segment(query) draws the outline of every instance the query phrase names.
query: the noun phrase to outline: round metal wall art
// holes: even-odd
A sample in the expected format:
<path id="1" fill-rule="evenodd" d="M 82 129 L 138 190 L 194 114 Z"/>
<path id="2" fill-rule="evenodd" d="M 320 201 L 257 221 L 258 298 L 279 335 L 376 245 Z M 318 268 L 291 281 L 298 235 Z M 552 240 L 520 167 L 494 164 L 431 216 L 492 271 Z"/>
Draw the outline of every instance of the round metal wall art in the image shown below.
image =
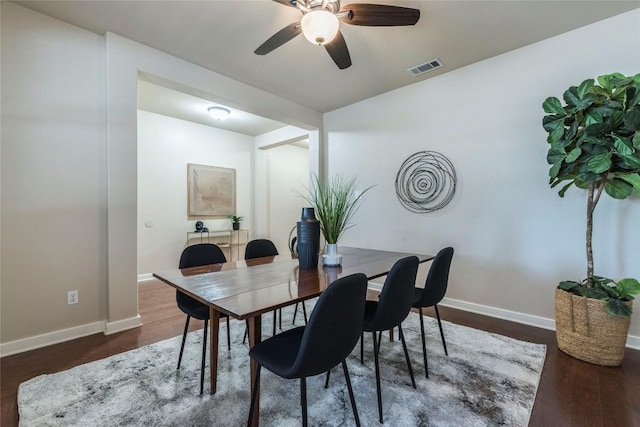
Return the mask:
<path id="1" fill-rule="evenodd" d="M 410 211 L 418 213 L 432 212 L 443 208 L 451 201 L 455 193 L 457 177 L 452 163 L 442 154 L 432 151 L 422 151 L 414 154 L 405 160 L 397 174 L 395 183 L 397 196 L 401 204 Z"/>

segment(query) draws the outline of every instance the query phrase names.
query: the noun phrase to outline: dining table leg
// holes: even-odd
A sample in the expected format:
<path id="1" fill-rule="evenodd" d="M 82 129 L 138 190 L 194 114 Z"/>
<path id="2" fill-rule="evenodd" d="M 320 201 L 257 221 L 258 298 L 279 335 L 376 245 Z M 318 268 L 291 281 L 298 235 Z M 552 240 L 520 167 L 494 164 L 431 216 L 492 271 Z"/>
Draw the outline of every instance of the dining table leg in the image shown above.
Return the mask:
<path id="1" fill-rule="evenodd" d="M 261 316 L 258 315 L 248 319 L 249 331 L 249 347 L 251 348 L 261 342 L 261 333 L 262 329 L 261 324 Z M 260 401 L 260 389 L 259 382 L 256 391 L 254 413 L 251 426 L 256 427 L 259 425 Z M 250 357 L 250 392 L 254 389 L 254 383 L 260 379 L 257 376 L 257 363 Z"/>
<path id="2" fill-rule="evenodd" d="M 210 336 L 210 393 L 212 396 L 216 392 L 218 364 L 218 351 L 219 327 L 220 313 L 212 307 L 210 306 L 209 310 L 210 326 L 209 324 Z"/>

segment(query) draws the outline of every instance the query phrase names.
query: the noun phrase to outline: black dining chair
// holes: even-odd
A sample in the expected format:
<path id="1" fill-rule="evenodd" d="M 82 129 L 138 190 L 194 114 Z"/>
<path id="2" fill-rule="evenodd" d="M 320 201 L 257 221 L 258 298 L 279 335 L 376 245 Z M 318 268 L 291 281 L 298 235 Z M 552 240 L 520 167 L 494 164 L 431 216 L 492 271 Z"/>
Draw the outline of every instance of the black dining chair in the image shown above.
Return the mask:
<path id="1" fill-rule="evenodd" d="M 279 255 L 278 251 L 275 245 L 271 240 L 265 239 L 255 239 L 247 243 L 245 250 L 245 259 L 251 259 L 263 257 L 275 256 Z M 276 319 L 276 311 L 273 312 L 273 335 L 276 335 L 276 320 L 278 319 L 279 328 L 282 329 L 282 313 L 281 308 L 277 310 L 278 317 Z M 295 322 L 296 314 L 300 303 L 296 303 L 294 310 L 293 324 Z M 303 301 L 302 303 L 302 307 L 306 324 L 307 319 L 306 308 Z M 247 332 L 245 330 L 245 336 L 243 339 L 243 343 L 247 336 Z"/>
<path id="2" fill-rule="evenodd" d="M 426 377 L 428 378 L 428 368 L 425 337 L 423 315 L 423 308 L 434 306 L 445 354 L 448 356 L 447 348 L 437 304 L 442 300 L 446 293 L 450 268 L 454 251 L 453 247 L 446 247 L 438 252 L 433 260 L 427 276 L 424 288 L 415 287 L 414 292 L 414 301 L 412 306 L 419 309 L 423 356 Z"/>
<path id="3" fill-rule="evenodd" d="M 187 315 L 184 330 L 177 368 L 180 369 L 181 362 L 191 316 L 204 321 L 203 342 L 200 385 L 200 394 L 203 394 L 204 380 L 204 374 L 206 358 L 207 337 L 208 325 L 210 317 L 208 306 L 179 291 L 176 291 L 176 301 L 179 308 Z M 202 243 L 189 246 L 183 250 L 180 258 L 179 265 L 180 269 L 205 265 L 223 263 L 227 261 L 223 251 L 216 244 Z M 227 317 L 227 339 L 228 349 L 231 350 L 230 337 L 229 320 L 226 314 L 221 313 L 220 317 Z"/>
<path id="4" fill-rule="evenodd" d="M 378 402 L 379 422 L 383 423 L 382 401 L 379 364 L 380 338 L 376 336 L 378 333 L 398 327 L 400 337 L 413 387 L 416 388 L 413 372 L 401 324 L 410 312 L 414 295 L 415 282 L 417 274 L 419 260 L 415 255 L 398 260 L 392 267 L 386 278 L 381 292 L 378 301 L 366 301 L 365 315 L 361 340 L 361 361 L 363 361 L 363 350 L 364 332 L 371 332 L 373 339 L 377 398 Z"/>
<path id="5" fill-rule="evenodd" d="M 320 296 L 308 320 L 307 325 L 288 330 L 255 345 L 249 352 L 250 357 L 258 363 L 252 393 L 248 424 L 252 423 L 256 396 L 259 391 L 260 371 L 263 366 L 280 377 L 288 379 L 300 379 L 301 402 L 303 426 L 307 426 L 307 411 L 306 378 L 326 372 L 339 364 L 342 364 L 356 425 L 361 426 L 350 380 L 346 359 L 356 345 L 362 329 L 364 316 L 367 282 L 366 275 L 359 273 L 338 279 L 328 286 Z"/>
<path id="6" fill-rule="evenodd" d="M 255 239 L 248 242 L 245 249 L 245 260 L 266 257 L 270 257 L 279 255 L 278 251 L 275 245 L 271 240 L 265 239 Z M 276 315 L 279 314 L 280 318 L 280 329 L 282 329 L 282 316 L 281 309 L 273 311 L 273 335 L 276 335 Z M 247 336 L 247 330 L 245 330 L 245 335 L 243 339 L 243 344 Z"/>

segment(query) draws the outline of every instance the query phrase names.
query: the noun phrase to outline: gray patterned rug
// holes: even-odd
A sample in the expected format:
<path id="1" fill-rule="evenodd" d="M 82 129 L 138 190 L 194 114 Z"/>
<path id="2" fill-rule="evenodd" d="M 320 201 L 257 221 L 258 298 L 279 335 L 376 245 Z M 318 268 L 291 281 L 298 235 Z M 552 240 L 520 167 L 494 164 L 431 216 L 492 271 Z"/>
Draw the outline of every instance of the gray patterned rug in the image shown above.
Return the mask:
<path id="1" fill-rule="evenodd" d="M 231 358 L 226 348 L 226 325 L 221 324 L 218 384 L 218 392 L 210 397 L 206 381 L 204 395 L 199 395 L 199 382 L 202 331 L 195 331 L 188 336 L 181 370 L 177 371 L 176 366 L 181 337 L 177 337 L 58 373 L 36 377 L 20 385 L 18 395 L 20 426 L 246 426 L 250 397 L 247 346 L 242 344 L 244 322 L 231 321 L 232 341 Z M 418 315 L 413 312 L 403 324 L 417 383 L 417 391 L 412 388 L 400 342 L 384 338 L 381 350 L 381 371 L 384 416 L 386 426 L 528 426 L 547 347 L 444 322 L 449 356 L 444 356 L 436 321 L 425 316 L 430 378 L 425 378 L 422 360 Z M 309 424 L 313 426 L 336 426 L 355 425 L 342 372 L 339 366 L 333 370 L 329 389 L 324 389 L 324 375 L 308 379 Z M 261 425 L 282 427 L 301 425 L 298 380 L 284 380 L 263 369 L 261 385 Z M 371 336 L 365 336 L 365 364 L 359 362 L 359 344 L 355 349 L 348 362 L 362 426 L 378 426 L 375 379 Z M 263 332 L 271 331 L 271 314 L 263 319 Z M 283 325 L 290 325 L 291 309 L 283 310 Z"/>

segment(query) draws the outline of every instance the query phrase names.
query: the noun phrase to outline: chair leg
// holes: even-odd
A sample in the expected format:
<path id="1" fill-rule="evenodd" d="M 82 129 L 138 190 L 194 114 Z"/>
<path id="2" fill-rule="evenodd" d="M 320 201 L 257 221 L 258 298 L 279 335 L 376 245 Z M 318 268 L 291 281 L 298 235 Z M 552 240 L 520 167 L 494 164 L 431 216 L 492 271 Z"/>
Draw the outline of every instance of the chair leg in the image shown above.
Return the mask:
<path id="1" fill-rule="evenodd" d="M 434 305 L 435 310 L 440 331 L 442 341 L 445 353 L 448 357 L 448 352 L 447 350 L 446 343 L 444 335 L 440 317 L 437 305 L 438 304 Z"/>
<path id="2" fill-rule="evenodd" d="M 355 400 L 351 383 L 350 378 L 349 372 L 347 367 L 346 360 L 342 360 L 342 365 L 345 378 L 348 389 L 350 399 L 356 425 L 358 427 L 360 427 L 360 420 L 359 418 Z"/>
<path id="3" fill-rule="evenodd" d="M 381 393 L 381 389 L 380 374 L 379 365 L 378 348 L 379 344 L 377 341 L 376 333 L 374 330 L 372 333 L 374 345 L 374 358 L 375 366 L 376 382 L 377 398 L 379 417 L 379 422 L 383 424 L 382 400 Z"/>
<path id="4" fill-rule="evenodd" d="M 296 303 L 294 310 L 293 320 L 292 321 L 292 325 L 295 325 L 295 321 L 298 309 L 299 303 Z"/>
<path id="5" fill-rule="evenodd" d="M 282 330 L 282 309 L 278 309 L 279 326 L 279 329 Z"/>
<path id="6" fill-rule="evenodd" d="M 408 368 L 410 375 L 412 383 L 414 389 L 416 389 L 416 385 L 412 368 L 407 348 L 406 343 L 401 325 L 402 324 L 398 324 L 399 334 L 403 347 Z"/>
<path id="7" fill-rule="evenodd" d="M 179 354 L 179 358 L 178 362 L 177 369 L 180 369 L 181 361 L 185 344 L 187 334 L 189 325 L 190 317 L 191 316 L 187 315 L 185 325 L 182 341 L 181 348 Z"/>
<path id="8" fill-rule="evenodd" d="M 326 376 L 325 385 L 325 389 L 327 389 L 329 384 L 331 370 L 328 370 Z"/>
<path id="9" fill-rule="evenodd" d="M 308 321 L 307 316 L 306 308 L 303 300 L 302 305 L 303 313 L 305 322 L 305 326 L 306 325 Z"/>
<path id="10" fill-rule="evenodd" d="M 276 335 L 277 317 L 277 310 L 274 310 L 273 313 L 273 334 L 271 335 L 275 336 Z"/>
<path id="11" fill-rule="evenodd" d="M 363 345 L 364 337 L 364 332 L 361 333 L 360 344 L 360 359 L 362 365 L 363 363 L 363 349 L 364 343 Z"/>
<path id="12" fill-rule="evenodd" d="M 232 350 L 231 349 L 231 345 L 230 330 L 230 317 L 227 317 L 227 335 L 228 351 Z"/>
<path id="13" fill-rule="evenodd" d="M 306 381 L 306 377 L 301 377 L 300 380 L 301 399 L 302 413 L 303 423 L 303 427 L 307 427 L 308 423 L 307 416 L 307 404 Z"/>
<path id="14" fill-rule="evenodd" d="M 245 344 L 248 337 L 248 321 L 247 319 L 247 324 L 245 330 L 242 343 Z"/>
<path id="15" fill-rule="evenodd" d="M 202 356 L 201 365 L 200 388 L 200 394 L 202 395 L 203 393 L 204 381 L 204 376 L 206 357 L 207 338 L 208 324 L 208 320 L 204 320 L 203 339 L 203 343 Z"/>
<path id="16" fill-rule="evenodd" d="M 424 325 L 422 307 L 419 308 L 421 333 L 422 344 L 423 358 L 426 378 L 429 378 L 428 369 L 427 355 L 426 348 Z"/>
<path id="17" fill-rule="evenodd" d="M 261 364 L 257 364 L 256 375 L 252 392 L 251 397 L 249 416 L 248 420 L 247 427 L 251 427 L 253 419 L 256 400 L 256 397 L 258 392 L 258 388 L 260 381 Z"/>

